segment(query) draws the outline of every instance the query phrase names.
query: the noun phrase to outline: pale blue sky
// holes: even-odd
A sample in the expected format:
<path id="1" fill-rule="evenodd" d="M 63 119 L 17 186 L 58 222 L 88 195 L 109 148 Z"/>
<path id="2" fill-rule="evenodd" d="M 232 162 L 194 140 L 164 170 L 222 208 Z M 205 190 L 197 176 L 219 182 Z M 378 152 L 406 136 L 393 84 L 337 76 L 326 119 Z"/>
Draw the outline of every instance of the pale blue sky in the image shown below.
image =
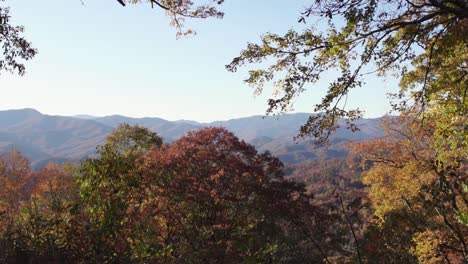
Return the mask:
<path id="1" fill-rule="evenodd" d="M 267 32 L 282 33 L 294 26 L 306 0 L 227 0 L 223 10 L 227 13 L 223 20 L 212 19 L 186 22 L 199 33 L 191 38 L 176 40 L 175 29 L 168 26 L 168 20 L 160 9 L 151 10 L 147 5 L 128 6 L 124 9 L 114 0 L 84 0 L 86 6 L 82 6 L 80 0 L 7 0 L 5 4 L 10 6 L 14 23 L 24 25 L 27 37 L 39 51 L 38 56 L 27 64 L 27 74 L 22 77 L 0 73 L 0 88 L 1 92 L 0 109 L 34 108 L 44 113 L 58 115 L 92 114 L 100 116 L 114 114 L 119 114 L 136 117 L 151 116 L 172 120 L 187 119 L 202 121 L 222 120 L 252 115 L 264 114 L 270 89 L 262 96 L 254 98 L 251 89 L 241 81 L 246 77 L 245 70 L 234 73 L 227 72 L 224 67 L 249 42 L 257 42 L 261 34 Z M 365 86 L 352 93 L 348 102 L 349 106 L 361 105 L 369 118 L 385 114 L 390 107 L 384 94 L 395 90 L 396 82 L 371 79 Z M 296 112 L 310 112 L 325 92 L 326 86 L 324 82 L 318 85 L 308 87 L 308 91 L 295 103 Z"/>

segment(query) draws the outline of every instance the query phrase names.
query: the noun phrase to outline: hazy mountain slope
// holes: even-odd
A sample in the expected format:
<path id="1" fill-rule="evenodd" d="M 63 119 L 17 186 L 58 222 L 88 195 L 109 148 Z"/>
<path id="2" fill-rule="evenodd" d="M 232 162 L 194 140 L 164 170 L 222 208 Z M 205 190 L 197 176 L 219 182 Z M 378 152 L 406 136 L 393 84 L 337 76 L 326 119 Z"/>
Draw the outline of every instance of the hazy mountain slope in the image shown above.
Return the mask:
<path id="1" fill-rule="evenodd" d="M 225 127 L 247 141 L 251 141 L 257 138 L 265 137 L 274 138 L 286 137 L 291 138 L 297 135 L 300 128 L 307 120 L 311 114 L 307 113 L 298 113 L 294 114 L 290 114 L 277 116 L 255 116 L 229 120 L 227 121 L 219 121 L 206 124 L 204 125 L 217 126 L 221 126 Z M 344 128 L 340 128 L 334 135 L 335 138 L 359 139 L 363 139 L 382 134 L 381 129 L 377 128 L 377 123 L 381 119 L 378 118 L 374 119 L 365 119 L 357 121 L 357 123 L 360 127 L 360 131 L 354 133 Z"/>
<path id="2" fill-rule="evenodd" d="M 169 121 L 158 118 L 132 118 L 121 116 L 111 116 L 100 118 L 96 118 L 95 120 L 104 124 L 114 127 L 123 122 L 131 124 L 138 124 L 149 128 L 155 131 L 167 141 L 173 141 L 184 134 L 188 131 L 210 126 L 222 126 L 233 132 L 239 137 L 254 145 L 259 151 L 269 151 L 280 158 L 283 161 L 289 163 L 298 163 L 306 160 L 324 157 L 340 157 L 345 156 L 347 152 L 345 146 L 346 142 L 353 140 L 361 140 L 378 137 L 382 136 L 383 132 L 378 126 L 380 118 L 368 119 L 364 119 L 357 121 L 360 131 L 353 132 L 344 128 L 338 129 L 331 138 L 331 145 L 327 148 L 318 148 L 313 140 L 309 139 L 297 141 L 294 141 L 294 136 L 296 136 L 300 128 L 307 120 L 310 114 L 306 113 L 291 114 L 278 116 L 254 116 L 223 121 L 217 121 L 209 123 L 200 123 L 188 120 Z"/>
<path id="3" fill-rule="evenodd" d="M 72 117 L 44 115 L 33 109 L 0 111 L 0 152 L 5 152 L 14 147 L 18 149 L 33 162 L 34 166 L 39 167 L 49 161 L 78 161 L 84 157 L 94 154 L 97 146 L 103 143 L 107 135 L 117 126 L 122 123 L 136 124 L 144 126 L 158 133 L 167 143 L 175 140 L 189 131 L 211 126 L 222 126 L 232 131 L 241 138 L 252 144 L 261 151 L 269 151 L 288 163 L 296 163 L 320 157 L 338 157 L 346 155 L 344 145 L 350 140 L 359 140 L 382 136 L 382 131 L 377 124 L 380 119 L 364 119 L 359 121 L 361 131 L 353 133 L 348 130 L 341 128 L 332 137 L 332 144 L 326 149 L 316 147 L 313 140 L 309 139 L 297 141 L 293 140 L 301 125 L 305 123 L 309 115 L 304 113 L 265 117 L 255 116 L 209 123 L 200 123 L 188 120 L 170 121 L 159 118 L 133 118 L 117 115 L 102 117 L 82 116 Z"/>
<path id="4" fill-rule="evenodd" d="M 378 127 L 379 118 L 371 119 L 364 119 L 357 121 L 360 131 L 353 132 L 343 127 L 337 130 L 331 138 L 331 145 L 327 148 L 317 148 L 314 140 L 308 139 L 304 139 L 295 141 L 294 138 L 297 135 L 300 128 L 307 120 L 310 114 L 302 113 L 278 116 L 269 116 L 265 117 L 259 116 L 250 117 L 210 123 L 209 125 L 226 127 L 237 135 L 255 146 L 259 151 L 269 151 L 280 158 L 283 162 L 290 163 L 298 163 L 307 160 L 325 157 L 341 157 L 347 154 L 345 144 L 351 140 L 361 140 L 379 137 L 383 135 L 382 129 Z"/>
<path id="5" fill-rule="evenodd" d="M 68 117 L 44 115 L 32 109 L 24 109 L 22 110 L 16 110 L 0 111 L 0 151 L 4 152 L 9 150 L 13 147 L 18 148 L 25 155 L 32 160 L 34 164 L 39 163 L 43 160 L 48 160 L 59 159 L 64 160 L 77 161 L 83 157 L 94 153 L 97 145 L 102 143 L 106 136 L 111 132 L 112 128 L 92 120 L 86 120 Z"/>
<path id="6" fill-rule="evenodd" d="M 189 123 L 190 122 L 179 122 L 177 121 L 173 122 L 159 118 L 134 118 L 117 115 L 95 118 L 94 120 L 108 126 L 112 127 L 116 127 L 122 123 L 127 123 L 133 125 L 137 124 L 148 128 L 155 132 L 159 135 L 167 142 L 171 142 L 176 139 L 185 134 L 189 131 L 193 130 L 200 129 L 202 126 Z"/>
<path id="7" fill-rule="evenodd" d="M 225 127 L 240 137 L 247 141 L 250 141 L 260 137 L 266 137 L 273 138 L 296 135 L 301 125 L 305 123 L 310 114 L 300 113 L 294 114 L 276 116 L 255 116 L 236 119 L 225 121 L 219 121 L 206 124 L 212 126 L 221 126 Z"/>

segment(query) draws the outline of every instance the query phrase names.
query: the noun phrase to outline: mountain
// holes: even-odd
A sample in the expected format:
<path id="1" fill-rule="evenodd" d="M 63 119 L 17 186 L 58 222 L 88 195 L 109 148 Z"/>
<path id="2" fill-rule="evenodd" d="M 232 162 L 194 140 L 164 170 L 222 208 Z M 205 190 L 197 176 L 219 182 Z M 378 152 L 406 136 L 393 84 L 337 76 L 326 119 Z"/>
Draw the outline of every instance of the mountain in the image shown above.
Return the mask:
<path id="1" fill-rule="evenodd" d="M 33 109 L 16 110 L 0 111 L 0 152 L 8 151 L 14 147 L 18 149 L 27 157 L 32 161 L 33 165 L 41 164 L 46 160 L 54 160 L 59 159 L 65 161 L 77 161 L 83 157 L 94 153 L 97 145 L 102 143 L 107 135 L 112 131 L 112 128 L 95 121 L 59 116 L 54 116 L 44 115 Z"/>
<path id="2" fill-rule="evenodd" d="M 364 140 L 383 136 L 383 132 L 378 125 L 380 119 L 364 119 L 357 122 L 361 130 L 353 132 L 344 128 L 339 129 L 330 137 L 330 145 L 326 148 L 317 146 L 315 140 L 309 138 L 293 140 L 298 133 L 300 126 L 306 122 L 309 114 L 295 114 L 284 116 L 282 118 L 266 121 L 256 120 L 257 122 L 251 125 L 258 124 L 257 129 L 247 130 L 242 130 L 242 123 L 227 123 L 226 126 L 240 136 L 246 139 L 260 151 L 270 151 L 286 163 L 299 163 L 308 160 L 320 158 L 335 157 L 343 157 L 347 155 L 347 151 L 346 144 L 352 140 Z"/>
<path id="3" fill-rule="evenodd" d="M 148 117 L 144 118 L 134 118 L 117 115 L 98 117 L 83 115 L 71 117 L 45 115 L 33 109 L 14 110 L 0 111 L 0 152 L 7 152 L 13 147 L 18 149 L 31 160 L 34 167 L 38 168 L 50 161 L 67 162 L 77 162 L 83 158 L 94 154 L 97 146 L 103 143 L 107 135 L 117 126 L 122 123 L 142 125 L 156 132 L 167 142 L 171 142 L 190 131 L 212 126 L 223 126 L 251 144 L 261 151 L 269 151 L 287 163 L 296 163 L 321 157 L 338 157 L 346 155 L 346 149 L 344 145 L 350 140 L 360 140 L 378 137 L 382 136 L 382 131 L 378 126 L 379 119 L 364 119 L 359 121 L 361 131 L 353 133 L 343 128 L 339 129 L 332 137 L 331 145 L 327 148 L 317 148 L 313 139 L 308 139 L 297 141 L 293 140 L 301 125 L 305 123 L 310 114 L 305 113 L 291 114 L 279 116 L 255 116 L 208 123 L 200 123 L 188 120 L 169 121 L 164 119 Z"/>
<path id="4" fill-rule="evenodd" d="M 289 163 L 299 163 L 306 160 L 324 157 L 341 157 L 347 154 L 345 143 L 351 140 L 361 140 L 383 136 L 382 131 L 377 126 L 380 119 L 364 119 L 357 122 L 361 130 L 356 132 L 345 129 L 338 129 L 331 139 L 331 145 L 326 149 L 317 147 L 314 141 L 310 139 L 294 141 L 294 138 L 297 134 L 301 125 L 305 123 L 310 115 L 307 113 L 299 113 L 277 116 L 254 116 L 223 121 L 217 121 L 209 123 L 199 123 L 187 120 L 171 122 L 166 120 L 155 118 L 142 118 L 138 119 L 119 116 L 107 117 L 96 120 L 112 126 L 124 122 L 132 124 L 139 124 L 152 129 L 155 131 L 169 142 L 188 132 L 188 131 L 210 126 L 221 126 L 226 128 L 256 147 L 259 151 L 269 151 L 276 155 L 283 161 Z M 117 121 L 112 123 L 107 120 Z"/>
<path id="5" fill-rule="evenodd" d="M 135 118 L 127 117 L 119 115 L 113 115 L 111 116 L 101 117 L 93 119 L 93 120 L 110 127 L 116 127 L 122 123 L 127 123 L 133 125 L 140 125 L 148 128 L 156 132 L 167 142 L 171 142 L 185 134 L 189 131 L 199 129 L 203 127 L 202 125 L 197 125 L 185 122 L 174 122 L 166 120 L 159 118 L 152 118 L 148 117 L 142 118 Z"/>
<path id="6" fill-rule="evenodd" d="M 257 138 L 263 137 L 276 138 L 282 138 L 286 137 L 291 139 L 298 134 L 300 127 L 305 124 L 311 114 L 309 113 L 298 113 L 294 114 L 290 114 L 277 116 L 255 116 L 229 120 L 227 121 L 218 121 L 207 124 L 213 126 L 222 126 L 227 128 L 241 138 L 247 141 L 251 141 Z M 337 138 L 358 139 L 364 139 L 376 136 L 381 132 L 376 126 L 380 119 L 365 119 L 358 121 L 361 131 L 354 133 L 346 129 L 339 129 L 333 136 Z"/>
<path id="7" fill-rule="evenodd" d="M 236 119 L 225 121 L 217 121 L 209 124 L 212 126 L 222 126 L 233 132 L 238 136 L 250 142 L 250 141 L 260 137 L 266 137 L 273 138 L 293 136 L 297 134 L 301 125 L 305 123 L 309 115 L 304 113 L 299 113 L 297 114 L 293 114 L 277 116 L 255 116 Z"/>
<path id="8" fill-rule="evenodd" d="M 81 119 L 88 119 L 90 120 L 98 118 L 96 116 L 88 115 L 74 115 L 76 116 L 71 116 L 73 117 Z"/>

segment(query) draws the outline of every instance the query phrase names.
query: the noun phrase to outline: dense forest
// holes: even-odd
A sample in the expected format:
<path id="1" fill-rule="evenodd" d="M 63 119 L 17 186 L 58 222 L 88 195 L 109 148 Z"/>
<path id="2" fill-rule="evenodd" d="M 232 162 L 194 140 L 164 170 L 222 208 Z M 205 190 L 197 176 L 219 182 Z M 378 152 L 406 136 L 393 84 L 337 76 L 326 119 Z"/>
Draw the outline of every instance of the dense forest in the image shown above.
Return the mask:
<path id="1" fill-rule="evenodd" d="M 349 144 L 350 153 L 346 159 L 319 160 L 285 166 L 268 152 L 258 153 L 254 147 L 240 140 L 224 128 L 211 127 L 189 133 L 170 144 L 164 143 L 158 135 L 143 127 L 124 124 L 113 131 L 104 145 L 100 146 L 95 157 L 86 159 L 79 164 L 49 164 L 39 171 L 32 171 L 28 160 L 17 151 L 2 155 L 0 161 L 0 202 L 1 262 L 34 263 L 325 263 L 460 263 L 465 259 L 468 230 L 466 166 L 461 156 L 467 148 L 443 153 L 437 150 L 440 144 L 449 143 L 454 146 L 455 142 L 437 141 L 437 123 L 427 119 L 423 127 L 410 114 L 385 120 L 385 137 Z"/>
<path id="2" fill-rule="evenodd" d="M 357 132 L 356 120 L 364 116 L 361 108 L 350 109 L 346 104 L 350 91 L 362 86 L 368 75 L 399 79 L 400 92 L 391 96 L 394 117 L 385 119 L 380 123 L 386 133 L 380 138 L 350 142 L 346 147 L 350 151 L 345 158 L 332 158 L 285 165 L 269 152 L 260 152 L 225 128 L 209 127 L 190 132 L 172 142 L 164 142 L 159 135 L 144 127 L 122 124 L 111 133 L 95 155 L 77 164 L 49 164 L 39 171 L 32 171 L 30 163 L 17 149 L 0 156 L 0 262 L 5 263 L 430 263 L 468 263 L 468 131 L 467 127 L 468 51 L 468 3 L 463 0 L 314 0 L 301 12 L 298 23 L 305 23 L 305 30 L 291 30 L 282 35 L 271 33 L 264 34 L 258 43 L 250 43 L 225 67 L 232 72 L 248 67 L 246 82 L 259 94 L 273 86 L 266 113 L 275 114 L 289 112 L 298 98 L 325 75 L 334 74 L 320 102 L 314 106 L 314 112 L 298 132 L 300 137 L 310 137 L 325 147 L 340 125 Z M 147 3 L 165 11 L 181 37 L 194 32 L 185 26 L 186 20 L 197 18 L 223 18 L 223 0 L 202 1 L 176 0 L 118 0 L 122 5 Z M 24 75 L 26 67 L 24 62 L 34 57 L 37 51 L 23 35 L 23 27 L 12 26 L 8 8 L 0 7 L 0 41 L 1 45 L 0 70 Z M 316 30 L 313 25 L 319 19 L 327 25 Z"/>

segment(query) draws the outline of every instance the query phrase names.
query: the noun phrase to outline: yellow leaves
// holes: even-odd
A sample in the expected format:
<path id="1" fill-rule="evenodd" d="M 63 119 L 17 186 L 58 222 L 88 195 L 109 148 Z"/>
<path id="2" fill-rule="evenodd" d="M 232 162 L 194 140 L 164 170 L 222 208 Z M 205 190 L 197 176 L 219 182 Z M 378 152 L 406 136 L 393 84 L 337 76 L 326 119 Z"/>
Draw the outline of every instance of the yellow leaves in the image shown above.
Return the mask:
<path id="1" fill-rule="evenodd" d="M 406 112 L 398 118 L 394 118 L 386 122 L 386 133 L 385 138 L 357 144 L 353 148 L 354 152 L 362 159 L 361 164 L 370 169 L 363 175 L 363 182 L 369 186 L 368 194 L 375 210 L 375 214 L 380 229 L 402 219 L 396 219 L 394 215 L 400 215 L 409 218 L 409 223 L 404 226 L 412 230 L 405 236 L 411 238 L 414 246 L 411 252 L 421 263 L 445 263 L 445 258 L 451 259 L 451 263 L 458 263 L 463 256 L 462 249 L 459 242 L 465 240 L 467 228 L 464 224 L 467 218 L 465 214 L 467 206 L 466 194 L 461 187 L 466 180 L 466 166 L 462 165 L 467 158 L 460 153 L 466 151 L 455 132 L 467 133 L 454 124 L 464 119 L 459 116 L 450 114 L 442 110 L 436 112 L 434 108 L 422 118 L 419 113 L 411 112 Z M 454 130 L 439 134 L 445 129 Z M 395 230 L 399 232 L 407 232 L 400 230 Z"/>
<path id="2" fill-rule="evenodd" d="M 275 52 L 276 49 L 275 49 L 269 45 L 265 44 L 264 44 L 261 49 L 261 52 L 266 54 L 270 54 L 274 52 Z"/>
<path id="3" fill-rule="evenodd" d="M 375 215 L 382 221 L 384 221 L 385 215 L 390 212 L 406 206 L 421 193 L 421 188 L 431 183 L 436 177 L 435 173 L 423 168 L 415 161 L 409 161 L 403 168 L 398 168 L 388 164 L 380 163 L 375 165 L 363 175 L 363 183 L 370 185 L 369 196 L 376 210 Z"/>
<path id="4" fill-rule="evenodd" d="M 422 206 L 417 200 L 425 197 L 426 194 L 424 188 L 434 183 L 437 178 L 437 174 L 432 165 L 435 153 L 431 148 L 430 141 L 430 127 L 429 123 L 424 130 L 417 122 L 410 121 L 406 116 L 402 116 L 399 120 L 394 118 L 385 121 L 384 125 L 386 130 L 384 138 L 356 144 L 352 148 L 354 153 L 361 158 L 361 166 L 370 168 L 363 176 L 363 183 L 369 185 L 369 197 L 375 208 L 375 215 L 383 222 L 386 215 L 392 211 L 412 207 L 411 210 L 415 210 Z"/>
<path id="5" fill-rule="evenodd" d="M 412 62 L 413 66 L 412 70 L 402 75 L 400 86 L 403 92 L 408 92 L 416 102 L 424 104 L 428 110 L 435 105 L 443 106 L 445 110 L 449 110 L 454 104 L 466 110 L 466 106 L 462 106 L 465 102 L 464 98 L 466 94 L 467 87 L 466 62 L 468 59 L 468 45 L 466 45 L 466 33 L 463 33 L 463 28 L 458 25 L 447 29 L 446 33 L 439 36 L 432 36 L 425 40 L 425 52 L 420 54 L 414 58 Z"/>
<path id="6" fill-rule="evenodd" d="M 385 214 L 393 209 L 397 206 L 401 206 L 402 201 L 398 195 L 390 195 L 395 188 L 394 179 L 390 178 L 394 175 L 394 170 L 387 170 L 381 166 L 376 166 L 370 171 L 365 174 L 363 179 L 363 183 L 370 185 L 369 193 L 369 197 L 373 203 L 376 210 L 375 215 L 383 222 Z"/>
<path id="7" fill-rule="evenodd" d="M 418 259 L 420 263 L 430 264 L 434 264 L 445 263 L 444 259 L 440 253 L 440 245 L 444 242 L 443 234 L 439 231 L 425 231 L 416 234 L 413 239 L 416 245 L 412 250 L 412 252 Z"/>

